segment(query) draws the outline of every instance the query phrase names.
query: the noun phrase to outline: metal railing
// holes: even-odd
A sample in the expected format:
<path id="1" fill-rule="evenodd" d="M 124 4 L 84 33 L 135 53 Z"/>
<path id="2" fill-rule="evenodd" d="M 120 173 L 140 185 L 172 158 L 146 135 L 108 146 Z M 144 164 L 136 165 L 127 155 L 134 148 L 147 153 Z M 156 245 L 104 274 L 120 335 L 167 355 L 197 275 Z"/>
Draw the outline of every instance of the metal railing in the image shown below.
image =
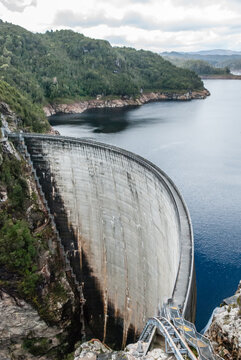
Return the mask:
<path id="1" fill-rule="evenodd" d="M 164 317 L 156 317 L 154 318 L 150 318 L 147 322 L 140 337 L 139 341 L 144 342 L 142 343 L 147 343 L 144 354 L 145 356 L 148 351 L 151 345 L 152 340 L 154 336 L 155 332 L 160 333 L 165 339 L 165 352 L 168 354 L 173 354 L 177 360 L 181 360 L 185 359 L 185 355 L 192 360 L 197 360 L 196 356 L 193 353 L 186 342 L 171 322 Z"/>
<path id="2" fill-rule="evenodd" d="M 161 316 L 157 318 L 152 318 L 148 320 L 141 334 L 139 341 L 146 343 L 145 355 L 150 347 L 155 333 L 159 331 L 165 339 L 165 349 L 168 353 L 167 343 L 171 349 L 171 353 L 175 355 L 176 359 L 184 359 L 183 354 L 186 354 L 190 359 L 211 360 L 223 360 L 220 356 L 215 353 L 209 339 L 197 332 L 196 328 L 194 324 L 184 319 L 178 307 L 164 304 L 161 311 Z M 187 344 L 196 349 L 198 356 L 197 358 Z M 173 345 L 174 341 L 175 348 Z"/>
<path id="3" fill-rule="evenodd" d="M 222 358 L 215 353 L 211 344 L 209 340 L 204 336 L 197 332 L 196 328 L 194 324 L 184 319 L 180 312 L 179 308 L 174 306 L 170 306 L 164 305 L 166 315 L 180 333 L 182 333 L 188 343 L 196 349 L 201 360 L 222 360 Z"/>

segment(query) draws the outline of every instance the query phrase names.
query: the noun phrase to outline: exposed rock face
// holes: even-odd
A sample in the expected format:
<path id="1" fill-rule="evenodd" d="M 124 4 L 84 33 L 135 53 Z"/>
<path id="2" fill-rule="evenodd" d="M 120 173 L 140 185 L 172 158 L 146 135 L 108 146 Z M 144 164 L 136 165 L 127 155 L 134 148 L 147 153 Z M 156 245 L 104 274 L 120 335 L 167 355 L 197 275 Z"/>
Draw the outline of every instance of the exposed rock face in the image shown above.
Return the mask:
<path id="1" fill-rule="evenodd" d="M 86 342 L 79 346 L 77 350 L 75 351 L 74 360 L 133 360 L 137 359 L 142 360 L 172 360 L 176 357 L 168 355 L 160 348 L 153 349 L 153 350 L 148 352 L 146 356 L 142 356 L 137 350 L 141 344 L 136 343 L 134 344 L 129 344 L 124 351 L 114 351 L 96 339 Z"/>
<path id="2" fill-rule="evenodd" d="M 4 115 L 11 115 L 11 111 L 9 106 L 7 106 L 9 105 L 3 102 L 0 102 L 0 113 Z"/>
<path id="3" fill-rule="evenodd" d="M 0 185 L 0 206 L 1 208 L 1 203 L 5 203 L 7 200 L 8 199 L 6 187 L 1 187 Z"/>
<path id="4" fill-rule="evenodd" d="M 211 326 L 205 334 L 212 342 L 213 346 L 215 350 L 219 355 L 225 359 L 232 360 L 241 360 L 241 283 L 240 281 L 238 289 L 234 296 L 223 301 L 227 304 L 217 309 L 214 316 Z"/>
<path id="5" fill-rule="evenodd" d="M 174 100 L 185 101 L 193 99 L 203 99 L 210 95 L 209 91 L 205 89 L 206 90 L 192 92 L 188 92 L 184 94 L 172 93 L 153 93 L 142 94 L 139 98 L 135 99 L 131 98 L 125 98 L 110 100 L 101 99 L 99 95 L 96 99 L 72 103 L 73 104 L 55 104 L 49 105 L 44 107 L 44 111 L 47 117 L 59 113 L 70 113 L 68 114 L 81 113 L 87 109 L 98 108 L 116 108 L 128 106 L 139 106 L 146 103 L 154 101 L 169 100 Z"/>
<path id="6" fill-rule="evenodd" d="M 9 295 L 5 291 L 0 291 L 0 358 L 2 359 L 7 356 L 7 349 L 12 347 L 13 354 L 14 352 L 13 347 L 18 348 L 18 353 L 20 348 L 15 346 L 28 337 L 33 338 L 48 338 L 51 343 L 51 347 L 58 346 L 59 342 L 56 336 L 60 331 L 59 329 L 47 326 L 45 322 L 41 320 L 36 310 L 35 310 L 23 300 L 14 297 Z M 22 353 L 22 359 L 26 359 L 25 358 Z"/>
<path id="7" fill-rule="evenodd" d="M 9 105 L 3 102 L 0 102 L 0 113 L 2 124 L 8 132 L 9 131 L 16 131 L 19 125 L 20 126 L 21 124 L 21 119 L 10 109 Z"/>

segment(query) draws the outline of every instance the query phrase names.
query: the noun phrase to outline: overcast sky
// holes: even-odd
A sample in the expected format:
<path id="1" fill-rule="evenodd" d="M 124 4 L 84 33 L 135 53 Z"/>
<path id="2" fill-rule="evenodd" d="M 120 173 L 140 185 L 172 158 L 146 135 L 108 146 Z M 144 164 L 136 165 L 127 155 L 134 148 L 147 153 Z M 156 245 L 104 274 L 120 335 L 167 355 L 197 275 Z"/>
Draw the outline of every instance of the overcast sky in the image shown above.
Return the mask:
<path id="1" fill-rule="evenodd" d="M 113 45 L 122 46 L 122 45 L 146 49 L 158 52 L 169 50 L 182 51 L 192 51 L 219 48 L 241 50 L 241 0 L 0 0 L 0 19 L 20 25 L 34 32 L 44 32 L 51 29 L 71 29 L 90 37 L 106 39 Z"/>

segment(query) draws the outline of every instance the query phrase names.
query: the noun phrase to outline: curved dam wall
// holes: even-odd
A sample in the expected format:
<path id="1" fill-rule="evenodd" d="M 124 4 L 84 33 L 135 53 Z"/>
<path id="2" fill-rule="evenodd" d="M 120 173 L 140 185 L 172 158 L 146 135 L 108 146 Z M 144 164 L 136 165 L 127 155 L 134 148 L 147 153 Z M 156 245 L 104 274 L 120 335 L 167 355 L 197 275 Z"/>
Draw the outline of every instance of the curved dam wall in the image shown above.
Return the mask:
<path id="1" fill-rule="evenodd" d="M 132 340 L 134 335 L 140 333 L 147 318 L 158 314 L 163 302 L 170 298 L 177 304 L 182 306 L 184 315 L 191 320 L 195 312 L 195 285 L 192 229 L 189 215 L 181 196 L 171 180 L 159 169 L 149 162 L 138 156 L 118 148 L 88 140 L 49 136 L 31 135 L 23 134 L 26 145 L 64 246 L 72 267 L 80 283 L 83 283 L 83 289 L 86 300 L 85 309 L 85 319 L 87 327 L 92 334 L 110 344 L 114 342 L 118 346 Z"/>

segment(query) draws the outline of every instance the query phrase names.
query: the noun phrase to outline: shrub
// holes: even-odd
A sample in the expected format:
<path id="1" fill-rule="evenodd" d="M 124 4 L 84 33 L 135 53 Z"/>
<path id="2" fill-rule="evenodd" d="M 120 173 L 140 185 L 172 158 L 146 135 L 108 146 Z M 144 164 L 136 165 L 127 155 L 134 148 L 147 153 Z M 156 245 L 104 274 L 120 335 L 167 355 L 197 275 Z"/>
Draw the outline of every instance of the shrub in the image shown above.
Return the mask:
<path id="1" fill-rule="evenodd" d="M 18 220 L 15 224 L 10 218 L 4 224 L 0 232 L 0 246 L 1 250 L 0 255 L 0 263 L 6 265 L 10 270 L 14 270 L 23 275 L 27 277 L 28 271 L 33 271 L 33 262 L 36 257 L 37 252 L 35 247 L 36 241 L 32 236 L 26 222 L 22 220 Z"/>

